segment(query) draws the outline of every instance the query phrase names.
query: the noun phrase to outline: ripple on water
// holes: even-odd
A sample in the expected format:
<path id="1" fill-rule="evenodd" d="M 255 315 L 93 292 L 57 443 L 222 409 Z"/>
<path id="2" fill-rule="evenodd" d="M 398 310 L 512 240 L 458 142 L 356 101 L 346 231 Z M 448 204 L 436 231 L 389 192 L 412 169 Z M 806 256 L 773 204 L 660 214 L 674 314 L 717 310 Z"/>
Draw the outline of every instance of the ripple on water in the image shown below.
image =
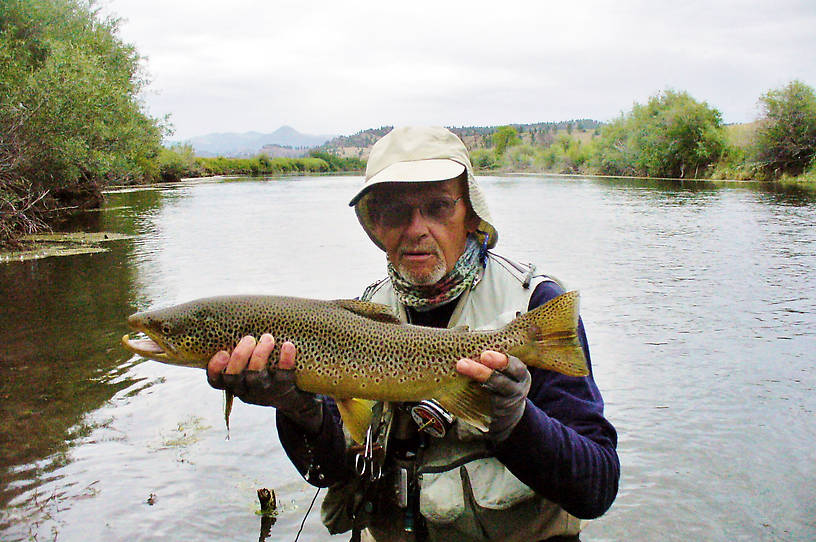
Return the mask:
<path id="1" fill-rule="evenodd" d="M 277 441 L 274 417 L 268 409 L 235 403 L 230 440 L 225 440 L 220 394 L 207 386 L 203 371 L 134 362 L 118 349 L 125 316 L 136 309 L 225 293 L 270 293 L 325 298 L 352 297 L 384 274 L 384 255 L 366 239 L 346 204 L 360 179 L 327 177 L 312 180 L 207 182 L 158 190 L 110 194 L 101 227 L 136 237 L 117 242 L 108 253 L 0 265 L 0 292 L 4 292 L 4 311 L 0 311 L 0 410 L 11 404 L 28 415 L 24 431 L 46 436 L 32 456 L 12 464 L 4 492 L 15 494 L 0 516 L 2 539 L 103 540 L 257 538 L 256 488 L 274 488 L 283 507 L 272 534 L 288 538 L 297 530 L 314 493 L 293 469 Z M 605 516 L 586 525 L 586 538 L 593 540 L 653 540 L 658 536 L 687 540 L 815 540 L 816 430 L 812 415 L 816 407 L 816 283 L 811 279 L 816 265 L 816 204 L 813 199 L 763 193 L 751 188 L 663 183 L 495 177 L 482 181 L 500 236 L 499 252 L 530 262 L 582 292 L 582 314 L 589 336 L 595 377 L 604 395 L 607 415 L 618 429 L 622 476 L 618 500 Z M 301 540 L 327 538 L 313 510 Z M 85 428 L 66 442 L 75 427 Z"/>

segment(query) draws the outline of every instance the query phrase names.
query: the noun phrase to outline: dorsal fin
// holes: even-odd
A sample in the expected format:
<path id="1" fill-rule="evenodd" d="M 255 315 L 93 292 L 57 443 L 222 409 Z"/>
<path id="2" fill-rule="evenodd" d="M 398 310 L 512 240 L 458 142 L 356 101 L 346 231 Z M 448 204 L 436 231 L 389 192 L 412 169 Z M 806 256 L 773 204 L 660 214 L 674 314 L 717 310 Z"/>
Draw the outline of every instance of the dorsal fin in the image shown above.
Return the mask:
<path id="1" fill-rule="evenodd" d="M 371 302 L 362 301 L 354 299 L 339 299 L 332 302 L 347 310 L 360 316 L 384 323 L 400 324 L 402 323 L 397 317 L 390 306 Z"/>

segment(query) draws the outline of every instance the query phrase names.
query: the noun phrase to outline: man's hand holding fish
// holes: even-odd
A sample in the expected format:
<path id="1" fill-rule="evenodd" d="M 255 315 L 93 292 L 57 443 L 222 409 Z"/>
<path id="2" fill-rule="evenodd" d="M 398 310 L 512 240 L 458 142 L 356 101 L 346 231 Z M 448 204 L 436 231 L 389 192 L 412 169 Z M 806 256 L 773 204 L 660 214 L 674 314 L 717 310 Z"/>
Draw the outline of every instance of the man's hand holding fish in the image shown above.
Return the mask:
<path id="1" fill-rule="evenodd" d="M 274 336 L 264 333 L 257 342 L 252 336 L 244 336 L 231 353 L 221 349 L 212 359 L 207 366 L 208 383 L 216 389 L 227 390 L 246 403 L 262 406 L 273 406 L 314 435 L 319 431 L 322 420 L 322 405 L 313 394 L 298 389 L 295 384 L 295 346 L 290 342 L 282 343 L 279 362 L 273 367 L 269 367 L 269 357 L 275 345 Z"/>

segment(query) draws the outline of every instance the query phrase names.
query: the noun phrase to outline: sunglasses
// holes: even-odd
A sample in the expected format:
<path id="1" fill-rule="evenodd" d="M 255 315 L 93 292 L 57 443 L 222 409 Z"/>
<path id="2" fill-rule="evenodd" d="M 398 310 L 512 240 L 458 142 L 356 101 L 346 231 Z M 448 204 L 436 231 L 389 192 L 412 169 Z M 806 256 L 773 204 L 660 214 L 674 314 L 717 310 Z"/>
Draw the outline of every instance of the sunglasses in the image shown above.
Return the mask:
<path id="1" fill-rule="evenodd" d="M 404 227 L 412 221 L 415 209 L 419 210 L 422 217 L 436 223 L 444 223 L 453 216 L 457 204 L 465 195 L 454 198 L 441 196 L 414 204 L 402 201 L 380 202 L 374 203 L 371 207 L 371 219 L 381 225 L 389 228 Z"/>

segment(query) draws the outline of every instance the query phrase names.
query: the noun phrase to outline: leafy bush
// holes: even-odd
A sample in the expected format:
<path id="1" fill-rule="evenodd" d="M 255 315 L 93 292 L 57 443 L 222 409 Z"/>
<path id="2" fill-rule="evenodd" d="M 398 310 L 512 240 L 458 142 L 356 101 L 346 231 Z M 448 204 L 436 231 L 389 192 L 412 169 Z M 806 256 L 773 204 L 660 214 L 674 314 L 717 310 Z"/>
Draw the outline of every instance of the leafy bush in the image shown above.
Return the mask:
<path id="1" fill-rule="evenodd" d="M 489 170 L 497 168 L 499 164 L 496 159 L 495 153 L 483 148 L 479 148 L 471 151 L 469 155 L 473 167 L 478 170 Z"/>
<path id="2" fill-rule="evenodd" d="M 735 145 L 727 145 L 719 161 L 709 167 L 708 176 L 713 179 L 732 180 L 747 180 L 756 178 L 757 174 L 756 163 L 750 159 L 750 149 Z"/>
<path id="3" fill-rule="evenodd" d="M 719 160 L 725 148 L 725 142 L 720 111 L 695 100 L 687 93 L 668 90 L 651 98 L 646 105 L 635 104 L 631 112 L 617 119 L 602 129 L 597 155 L 593 161 L 595 166 L 604 173 L 615 175 L 640 175 L 660 177 L 699 177 L 712 164 Z"/>
<path id="4" fill-rule="evenodd" d="M 328 172 L 330 168 L 329 163 L 324 160 L 320 158 L 314 157 L 305 157 L 300 159 L 304 172 Z"/>
<path id="5" fill-rule="evenodd" d="M 526 144 L 516 145 L 508 148 L 505 153 L 505 158 L 511 168 L 518 170 L 526 170 L 533 166 L 536 156 L 535 148 L 532 145 Z"/>
<path id="6" fill-rule="evenodd" d="M 813 88 L 796 79 L 780 89 L 772 90 L 761 96 L 760 101 L 764 113 L 757 134 L 757 157 L 762 171 L 771 178 L 776 178 L 783 174 L 798 175 L 805 171 L 816 155 L 816 95 Z"/>
<path id="7" fill-rule="evenodd" d="M 781 184 L 788 184 L 802 186 L 807 186 L 812 189 L 816 189 L 816 157 L 810 164 L 801 174 L 795 176 L 787 174 L 783 174 L 778 180 Z"/>
<path id="8" fill-rule="evenodd" d="M 584 144 L 578 139 L 573 139 L 567 135 L 561 134 L 553 144 L 543 149 L 538 155 L 535 162 L 539 166 L 546 170 L 553 171 L 560 173 L 578 173 L 585 170 L 593 152 L 594 147 L 590 144 Z"/>
<path id="9" fill-rule="evenodd" d="M 343 158 L 325 151 L 314 150 L 310 152 L 310 156 L 324 161 L 328 165 L 328 169 L 324 171 L 361 171 L 365 170 L 366 162 L 357 157 L 349 157 Z"/>
<path id="10" fill-rule="evenodd" d="M 204 169 L 196 159 L 193 147 L 189 145 L 178 144 L 168 148 L 162 148 L 158 155 L 159 175 L 163 181 L 177 181 L 184 177 L 193 177 L 203 175 Z"/>

